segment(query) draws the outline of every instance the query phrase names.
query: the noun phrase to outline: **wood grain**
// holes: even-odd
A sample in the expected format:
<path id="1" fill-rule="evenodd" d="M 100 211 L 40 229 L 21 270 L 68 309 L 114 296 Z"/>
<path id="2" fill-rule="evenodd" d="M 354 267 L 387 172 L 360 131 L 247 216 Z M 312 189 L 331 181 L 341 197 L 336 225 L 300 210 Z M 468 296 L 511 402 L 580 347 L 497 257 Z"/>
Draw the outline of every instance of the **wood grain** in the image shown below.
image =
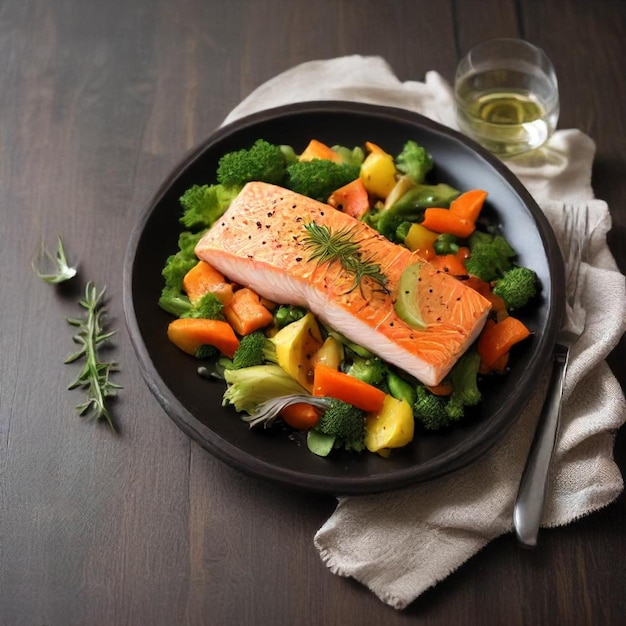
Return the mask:
<path id="1" fill-rule="evenodd" d="M 620 2 L 477 0 L 464 1 L 280 0 L 182 1 L 146 0 L 106 2 L 4 0 L 0 5 L 0 249 L 3 302 L 0 358 L 0 623 L 9 625 L 346 624 L 554 624 L 623 624 L 626 544 L 624 496 L 603 511 L 568 527 L 545 532 L 538 552 L 520 551 L 511 535 L 500 538 L 400 614 L 385 606 L 358 583 L 330 574 L 313 547 L 313 535 L 333 511 L 334 499 L 283 489 L 241 474 L 208 455 L 175 427 L 145 386 L 123 323 L 122 270 L 129 232 L 163 179 L 184 155 L 218 126 L 233 106 L 265 80 L 303 61 L 349 54 L 382 55 L 402 80 L 419 80 L 432 68 L 451 81 L 458 59 L 476 42 L 495 36 L 522 36 L 544 48 L 557 67 L 562 99 L 561 128 L 581 128 L 597 142 L 593 181 L 596 195 L 609 203 L 614 224 L 608 241 L 622 271 L 626 270 L 626 175 L 623 60 L 626 56 L 626 3 Z M 73 347 L 66 317 L 77 313 L 76 298 L 81 288 L 56 290 L 34 279 L 29 260 L 42 237 L 52 246 L 60 232 L 71 258 L 80 260 L 81 275 L 107 286 L 111 324 L 119 329 L 111 352 L 123 366 L 116 379 L 125 387 L 113 407 L 118 435 L 99 424 L 85 424 L 73 413 L 81 392 L 65 390 L 76 370 L 62 363 Z M 624 387 L 624 341 L 609 360 Z M 616 458 L 624 471 L 626 456 L 623 431 L 617 437 Z"/>

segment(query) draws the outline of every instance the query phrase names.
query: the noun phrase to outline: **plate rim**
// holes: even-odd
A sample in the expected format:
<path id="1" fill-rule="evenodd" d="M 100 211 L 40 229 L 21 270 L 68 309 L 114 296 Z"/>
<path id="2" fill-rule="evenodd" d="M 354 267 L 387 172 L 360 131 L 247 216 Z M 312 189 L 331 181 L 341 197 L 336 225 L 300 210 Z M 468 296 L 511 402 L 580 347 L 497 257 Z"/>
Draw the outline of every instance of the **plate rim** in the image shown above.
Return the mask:
<path id="1" fill-rule="evenodd" d="M 390 106 L 339 100 L 316 100 L 299 102 L 266 109 L 244 116 L 217 128 L 181 158 L 161 182 L 145 204 L 129 236 L 123 266 L 123 306 L 126 325 L 144 380 L 164 411 L 185 434 L 214 456 L 239 471 L 289 487 L 336 495 L 375 493 L 404 487 L 414 483 L 426 482 L 456 471 L 474 462 L 496 444 L 519 419 L 528 401 L 519 397 L 525 381 L 537 372 L 532 365 L 542 358 L 548 363 L 564 311 L 563 280 L 557 280 L 557 276 L 564 276 L 563 262 L 555 235 L 546 216 L 519 178 L 501 161 L 481 146 L 456 130 L 410 110 Z M 503 421 L 498 410 L 489 417 L 499 423 L 496 433 L 470 445 L 461 442 L 426 462 L 400 469 L 392 474 L 346 477 L 328 476 L 304 473 L 269 463 L 237 447 L 206 426 L 188 410 L 170 389 L 153 363 L 139 328 L 133 296 L 133 275 L 138 244 L 154 209 L 174 182 L 214 144 L 231 134 L 266 121 L 299 114 L 329 114 L 333 113 L 367 115 L 418 125 L 437 135 L 442 135 L 467 147 L 498 174 L 502 181 L 511 188 L 531 214 L 542 243 L 550 271 L 550 304 L 546 318 L 546 330 L 538 339 L 539 344 L 512 397 L 523 403 L 513 419 Z"/>

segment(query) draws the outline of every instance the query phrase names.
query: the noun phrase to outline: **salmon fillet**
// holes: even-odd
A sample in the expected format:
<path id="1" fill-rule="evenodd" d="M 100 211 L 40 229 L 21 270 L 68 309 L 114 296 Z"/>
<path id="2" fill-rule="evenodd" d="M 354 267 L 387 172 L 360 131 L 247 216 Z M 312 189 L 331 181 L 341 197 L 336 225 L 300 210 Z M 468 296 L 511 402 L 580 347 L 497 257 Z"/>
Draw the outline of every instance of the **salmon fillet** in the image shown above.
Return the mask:
<path id="1" fill-rule="evenodd" d="M 420 272 L 417 288 L 421 315 L 426 328 L 418 331 L 404 323 L 393 309 L 399 280 L 406 266 L 423 260 L 402 246 L 392 243 L 366 224 L 330 206 L 274 185 L 253 182 L 246 185 L 222 217 L 199 241 L 195 250 L 197 255 L 233 281 L 252 288 L 260 295 L 277 303 L 303 306 L 312 311 L 321 321 L 386 361 L 399 367 L 427 385 L 438 385 L 481 331 L 490 309 L 490 303 L 482 296 L 456 279 L 424 263 Z M 335 233 L 349 228 L 351 242 L 358 243 L 361 258 L 376 263 L 385 277 L 384 286 L 371 277 L 364 277 L 356 287 L 354 275 L 344 269 L 340 263 L 310 259 L 313 252 L 305 225 L 313 223 Z"/>

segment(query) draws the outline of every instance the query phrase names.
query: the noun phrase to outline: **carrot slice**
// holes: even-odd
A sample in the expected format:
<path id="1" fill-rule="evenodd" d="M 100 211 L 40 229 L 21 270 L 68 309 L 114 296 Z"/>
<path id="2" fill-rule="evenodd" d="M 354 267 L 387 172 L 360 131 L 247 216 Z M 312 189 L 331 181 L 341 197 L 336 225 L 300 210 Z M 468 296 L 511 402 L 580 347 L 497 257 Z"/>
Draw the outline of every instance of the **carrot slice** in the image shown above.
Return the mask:
<path id="1" fill-rule="evenodd" d="M 365 141 L 365 146 L 368 152 L 387 156 L 391 156 L 384 150 L 381 147 L 374 143 L 369 141 Z"/>
<path id="2" fill-rule="evenodd" d="M 231 358 L 239 345 L 239 341 L 232 328 L 226 321 L 197 318 L 179 318 L 170 323 L 167 331 L 168 337 L 175 345 L 188 354 L 195 355 L 198 348 L 204 345 L 213 345 L 223 354 Z"/>
<path id="3" fill-rule="evenodd" d="M 519 319 L 509 316 L 496 323 L 486 324 L 477 344 L 477 350 L 485 367 L 491 370 L 495 366 L 499 359 L 509 352 L 514 345 L 531 335 L 529 330 Z"/>
<path id="4" fill-rule="evenodd" d="M 341 162 L 342 160 L 340 155 L 331 148 L 322 142 L 315 139 L 312 139 L 299 157 L 299 161 L 310 161 L 316 159 L 330 160 L 336 162 Z"/>
<path id="5" fill-rule="evenodd" d="M 262 304 L 260 296 L 250 288 L 242 288 L 234 292 L 233 296 L 228 306 L 224 307 L 224 314 L 228 322 L 239 335 L 247 335 L 254 331 L 269 325 L 273 320 L 273 314 Z"/>
<path id="6" fill-rule="evenodd" d="M 463 193 L 451 202 L 449 210 L 456 215 L 473 223 L 475 223 L 480 214 L 487 196 L 487 192 L 479 189 L 475 189 Z"/>
<path id="7" fill-rule="evenodd" d="M 316 425 L 319 419 L 321 413 L 318 409 L 307 403 L 303 402 L 290 405 L 284 408 L 280 412 L 280 416 L 290 427 L 300 430 L 308 430 Z"/>
<path id="8" fill-rule="evenodd" d="M 319 363 L 314 369 L 313 396 L 324 396 L 339 399 L 356 407 L 368 412 L 380 411 L 387 395 L 381 390 L 352 376 Z"/>
<path id="9" fill-rule="evenodd" d="M 334 191 L 328 199 L 328 204 L 358 220 L 369 210 L 370 206 L 368 193 L 360 177 L 351 182 Z"/>
<path id="10" fill-rule="evenodd" d="M 506 312 L 506 304 L 502 298 L 492 292 L 490 284 L 475 276 L 470 276 L 463 282 L 468 286 L 472 288 L 488 300 L 489 300 L 492 306 L 492 310 L 498 312 Z"/>
<path id="11" fill-rule="evenodd" d="M 193 268 L 186 273 L 183 279 L 183 287 L 191 302 L 196 302 L 208 292 L 213 292 L 223 305 L 227 305 L 232 298 L 233 292 L 232 284 L 227 281 L 223 274 L 204 261 L 199 261 Z"/>
<path id="12" fill-rule="evenodd" d="M 475 229 L 475 226 L 473 222 L 452 212 L 450 209 L 434 207 L 435 208 L 427 208 L 424 212 L 424 220 L 421 222 L 423 227 L 438 233 L 448 233 L 463 238 L 468 238 Z"/>

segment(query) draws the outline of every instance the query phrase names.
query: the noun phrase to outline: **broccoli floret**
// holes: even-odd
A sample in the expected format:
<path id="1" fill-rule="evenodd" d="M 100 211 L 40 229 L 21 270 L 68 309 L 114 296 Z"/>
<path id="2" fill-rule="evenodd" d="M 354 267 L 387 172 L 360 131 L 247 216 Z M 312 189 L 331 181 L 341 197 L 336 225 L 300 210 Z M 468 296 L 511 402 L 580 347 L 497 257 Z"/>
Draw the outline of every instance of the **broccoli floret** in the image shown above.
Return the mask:
<path id="1" fill-rule="evenodd" d="M 340 163 L 325 159 L 312 159 L 314 160 L 294 163 L 287 168 L 288 176 L 287 187 L 296 192 L 325 203 L 332 192 L 359 177 L 359 166 Z"/>
<path id="2" fill-rule="evenodd" d="M 397 169 L 411 178 L 418 184 L 423 182 L 429 171 L 433 168 L 434 164 L 432 156 L 421 146 L 412 140 L 408 140 L 405 144 L 402 150 L 395 160 Z"/>
<path id="3" fill-rule="evenodd" d="M 447 397 L 437 396 L 433 394 L 421 384 L 416 387 L 417 397 L 413 407 L 415 417 L 420 420 L 427 430 L 439 430 L 465 417 L 465 407 L 477 405 L 481 399 L 481 393 L 478 387 L 477 380 L 480 357 L 476 351 L 472 349 L 464 354 L 457 362 L 450 372 L 450 378 L 453 390 L 451 395 Z"/>
<path id="4" fill-rule="evenodd" d="M 453 422 L 457 421 L 463 418 L 465 413 L 464 410 L 464 405 L 460 397 L 453 393 L 448 399 L 444 406 L 448 421 L 449 424 Z"/>
<path id="5" fill-rule="evenodd" d="M 211 227 L 215 221 L 221 217 L 239 191 L 241 187 L 226 187 L 222 185 L 208 185 L 194 185 L 185 191 L 179 201 L 184 210 L 180 220 L 185 227 L 190 229 L 207 228 Z"/>
<path id="6" fill-rule="evenodd" d="M 180 316 L 185 317 L 220 320 L 224 322 L 225 318 L 223 311 L 223 304 L 213 292 L 208 292 L 195 302 L 190 304 L 190 309 Z"/>
<path id="7" fill-rule="evenodd" d="M 355 356 L 347 371 L 348 374 L 371 385 L 380 385 L 386 378 L 388 368 L 382 360 L 374 356 L 362 358 L 364 357 Z"/>
<path id="8" fill-rule="evenodd" d="M 460 246 L 459 245 L 458 238 L 454 235 L 447 233 L 443 233 L 437 237 L 433 245 L 436 254 L 439 255 L 456 254 L 459 250 Z"/>
<path id="9" fill-rule="evenodd" d="M 262 365 L 268 361 L 276 363 L 276 353 L 274 344 L 270 341 L 262 330 L 257 330 L 241 338 L 238 349 L 235 352 L 232 360 L 234 369 L 239 369 L 253 366 Z"/>
<path id="10" fill-rule="evenodd" d="M 192 233 L 186 231 L 180 234 L 178 241 L 179 252 L 168 257 L 161 273 L 165 282 L 159 301 L 159 305 L 168 312 L 179 317 L 188 312 L 191 305 L 183 290 L 183 279 L 186 273 L 194 267 L 198 261 L 194 251 L 195 246 L 204 232 Z"/>
<path id="11" fill-rule="evenodd" d="M 264 402 L 273 398 L 294 394 L 301 394 L 308 395 L 308 392 L 279 366 L 275 364 L 267 364 L 237 369 L 225 369 L 223 375 L 228 386 L 223 397 L 223 406 L 233 405 L 238 412 L 254 413 L 258 406 Z"/>
<path id="12" fill-rule="evenodd" d="M 322 415 L 315 429 L 324 434 L 335 437 L 335 447 L 351 451 L 361 452 L 365 446 L 364 442 L 365 436 L 365 412 L 349 404 L 337 399 L 332 399 L 329 407 Z"/>
<path id="13" fill-rule="evenodd" d="M 449 421 L 445 408 L 446 400 L 429 392 L 424 386 L 418 385 L 416 389 L 417 398 L 413 406 L 413 411 L 416 418 L 420 420 L 426 429 L 431 430 L 436 430 L 444 427 L 448 425 Z"/>
<path id="14" fill-rule="evenodd" d="M 202 360 L 214 360 L 220 355 L 220 351 L 214 346 L 207 344 L 200 346 L 196 351 L 194 355 L 197 359 Z"/>
<path id="15" fill-rule="evenodd" d="M 527 304 L 537 294 L 538 288 L 538 278 L 536 274 L 532 269 L 524 267 L 514 267 L 504 273 L 503 277 L 497 280 L 492 292 L 503 299 L 508 309 L 512 310 L 521 308 Z"/>
<path id="16" fill-rule="evenodd" d="M 280 184 L 284 182 L 286 171 L 286 157 L 280 147 L 259 138 L 250 148 L 227 153 L 219 159 L 217 171 L 217 181 L 227 187 L 241 187 L 251 181 L 259 181 L 274 184 Z"/>
<path id="17" fill-rule="evenodd" d="M 166 285 L 161 292 L 158 303 L 160 307 L 169 313 L 177 317 L 183 317 L 190 311 L 191 303 L 186 295 L 176 288 L 170 287 Z"/>
<path id="18" fill-rule="evenodd" d="M 496 280 L 512 267 L 512 260 L 516 255 L 515 251 L 501 234 L 492 235 L 481 231 L 474 231 L 469 239 L 470 257 L 464 262 L 468 273 L 488 282 Z"/>
<path id="19" fill-rule="evenodd" d="M 464 417 L 464 407 L 460 398 L 454 395 L 447 397 L 436 396 L 429 391 L 422 385 L 418 385 L 416 389 L 417 398 L 413 407 L 414 415 L 423 425 L 428 430 L 438 430 L 446 427 Z"/>
<path id="20" fill-rule="evenodd" d="M 292 305 L 281 305 L 276 310 L 274 314 L 274 324 L 278 330 L 279 330 L 291 323 L 297 321 L 306 315 L 306 309 Z"/>

